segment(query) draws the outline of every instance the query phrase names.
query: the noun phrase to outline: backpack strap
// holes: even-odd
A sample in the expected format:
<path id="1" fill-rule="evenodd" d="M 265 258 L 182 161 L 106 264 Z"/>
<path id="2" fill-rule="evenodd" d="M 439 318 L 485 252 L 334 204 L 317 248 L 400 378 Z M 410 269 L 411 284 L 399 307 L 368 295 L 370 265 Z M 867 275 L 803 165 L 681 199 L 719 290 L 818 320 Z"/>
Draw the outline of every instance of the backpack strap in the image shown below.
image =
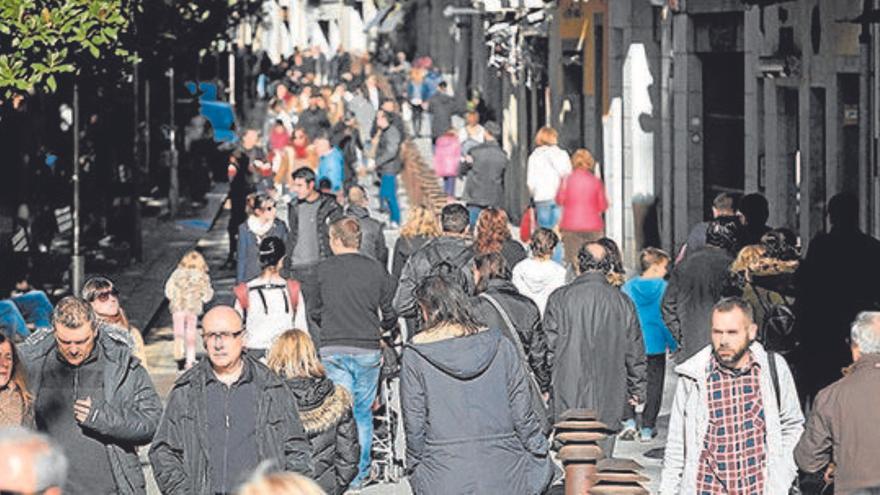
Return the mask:
<path id="1" fill-rule="evenodd" d="M 777 353 L 770 351 L 768 353 L 769 370 L 771 377 L 773 385 L 777 403 L 778 409 L 781 409 L 781 404 L 780 389 L 778 372 L 777 367 Z"/>
<path id="2" fill-rule="evenodd" d="M 516 345 L 518 352 L 524 363 L 528 363 L 528 359 L 525 352 L 524 346 L 518 333 L 506 310 L 502 306 L 499 301 L 490 295 L 484 292 L 479 294 L 479 297 L 490 303 L 496 311 L 502 318 L 510 334 Z"/>
<path id="3" fill-rule="evenodd" d="M 247 284 L 243 282 L 243 283 L 238 284 L 234 287 L 233 291 L 236 298 L 243 311 L 247 312 L 249 304 L 248 289 Z"/>

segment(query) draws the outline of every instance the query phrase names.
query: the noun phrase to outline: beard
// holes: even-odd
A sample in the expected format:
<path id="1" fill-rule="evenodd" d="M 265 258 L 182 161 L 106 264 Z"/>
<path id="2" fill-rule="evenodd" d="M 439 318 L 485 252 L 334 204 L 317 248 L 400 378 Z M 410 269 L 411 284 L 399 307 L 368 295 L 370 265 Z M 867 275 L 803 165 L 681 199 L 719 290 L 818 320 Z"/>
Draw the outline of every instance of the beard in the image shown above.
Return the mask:
<path id="1" fill-rule="evenodd" d="M 743 357 L 749 350 L 752 340 L 747 340 L 743 347 L 731 350 L 736 351 L 729 357 L 725 358 L 719 354 L 719 349 L 713 346 L 712 354 L 718 363 L 723 366 L 733 370 Z M 726 347 L 720 350 L 727 350 L 732 348 Z"/>

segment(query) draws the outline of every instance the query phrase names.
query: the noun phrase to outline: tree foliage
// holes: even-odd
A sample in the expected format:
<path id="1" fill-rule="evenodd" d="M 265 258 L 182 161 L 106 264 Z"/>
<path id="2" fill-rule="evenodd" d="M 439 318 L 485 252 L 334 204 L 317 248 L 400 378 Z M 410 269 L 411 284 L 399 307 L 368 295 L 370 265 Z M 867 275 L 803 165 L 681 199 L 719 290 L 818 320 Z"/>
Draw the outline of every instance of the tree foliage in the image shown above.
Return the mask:
<path id="1" fill-rule="evenodd" d="M 75 72 L 100 60 L 131 57 L 130 53 L 120 40 L 120 36 L 128 27 L 128 0 L 0 0 L 0 90 L 10 93 L 37 90 L 54 92 L 57 86 L 56 77 L 62 74 Z"/>

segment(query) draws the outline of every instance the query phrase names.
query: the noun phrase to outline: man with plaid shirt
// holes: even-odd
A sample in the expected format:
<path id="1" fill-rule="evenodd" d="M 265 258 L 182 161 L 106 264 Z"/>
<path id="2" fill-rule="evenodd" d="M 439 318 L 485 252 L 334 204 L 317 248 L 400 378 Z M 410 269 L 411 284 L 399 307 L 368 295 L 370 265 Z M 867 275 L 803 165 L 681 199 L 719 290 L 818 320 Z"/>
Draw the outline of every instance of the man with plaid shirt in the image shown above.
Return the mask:
<path id="1" fill-rule="evenodd" d="M 711 321 L 711 344 L 675 369 L 679 379 L 671 413 L 660 490 L 660 494 L 734 495 L 787 494 L 798 473 L 793 457 L 793 450 L 802 433 L 804 421 L 793 380 L 785 360 L 781 356 L 767 352 L 755 339 L 757 331 L 751 307 L 740 298 L 726 298 L 714 305 Z"/>

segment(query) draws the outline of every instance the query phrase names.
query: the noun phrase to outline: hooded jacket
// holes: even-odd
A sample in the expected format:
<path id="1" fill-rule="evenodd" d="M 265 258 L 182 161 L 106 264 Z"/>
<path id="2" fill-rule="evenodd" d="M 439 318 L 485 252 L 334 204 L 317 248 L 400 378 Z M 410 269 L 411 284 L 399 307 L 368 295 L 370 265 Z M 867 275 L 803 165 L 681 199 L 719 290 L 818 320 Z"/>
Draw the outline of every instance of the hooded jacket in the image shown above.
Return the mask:
<path id="1" fill-rule="evenodd" d="M 623 284 L 622 291 L 632 300 L 635 305 L 643 335 L 647 355 L 654 355 L 665 354 L 667 349 L 674 351 L 679 347 L 663 321 L 660 308 L 662 299 L 668 284 L 663 278 L 646 279 L 641 277 L 636 277 Z"/>
<path id="2" fill-rule="evenodd" d="M 357 219 L 361 227 L 362 237 L 359 249 L 360 253 L 380 262 L 387 271 L 388 259 L 388 249 L 383 229 L 383 223 L 380 221 L 371 217 L 369 212 L 366 208 L 355 205 L 349 205 L 346 210 L 346 214 Z"/>
<path id="3" fill-rule="evenodd" d="M 417 315 L 417 305 L 414 294 L 414 290 L 421 281 L 430 274 L 433 267 L 431 263 L 432 255 L 447 260 L 454 259 L 465 250 L 470 250 L 473 254 L 473 248 L 471 240 L 467 238 L 447 235 L 436 238 L 430 240 L 410 256 L 403 268 L 393 303 L 395 311 L 402 317 L 413 317 Z M 463 269 L 464 275 L 469 285 L 468 295 L 473 292 L 473 275 L 469 261 Z"/>
<path id="4" fill-rule="evenodd" d="M 547 301 L 551 293 L 566 284 L 566 269 L 558 263 L 552 260 L 540 260 L 531 257 L 515 265 L 512 271 L 512 283 L 516 286 L 520 293 L 532 299 L 537 305 L 543 316 L 546 307 Z"/>
<path id="5" fill-rule="evenodd" d="M 98 324 L 96 349 L 104 353 L 99 360 L 105 364 L 103 379 L 104 403 L 93 404 L 91 412 L 81 426 L 98 433 L 104 438 L 113 477 L 117 487 L 117 493 L 125 495 L 146 493 L 146 483 L 135 447 L 151 442 L 162 412 L 162 404 L 146 371 L 132 354 L 132 340 L 123 331 L 103 324 Z M 33 334 L 19 349 L 28 374 L 28 385 L 34 397 L 39 396 L 42 382 L 42 370 L 46 359 L 55 359 L 56 342 L 51 329 L 44 329 Z"/>
<path id="6" fill-rule="evenodd" d="M 407 466 L 411 470 L 410 483 L 414 494 L 513 494 L 532 495 L 542 493 L 552 480 L 554 468 L 548 454 L 549 445 L 541 430 L 541 425 L 531 406 L 527 378 L 513 345 L 495 328 L 464 337 L 452 327 L 440 327 L 418 334 L 405 348 L 402 359 L 401 386 L 402 411 L 407 444 Z"/>
<path id="7" fill-rule="evenodd" d="M 712 352 L 711 346 L 706 346 L 691 358 L 674 369 L 679 376 L 671 413 L 659 493 L 663 495 L 696 494 L 696 480 L 705 437 L 709 425 L 706 383 Z M 760 367 L 760 385 L 766 423 L 766 470 L 764 474 L 766 495 L 787 494 L 797 474 L 792 452 L 803 431 L 804 420 L 793 379 L 785 361 L 780 355 L 775 354 L 779 383 L 779 398 L 778 402 L 769 368 L 768 355 L 759 343 L 753 342 L 749 350 Z"/>
<path id="8" fill-rule="evenodd" d="M 734 258 L 725 250 L 710 246 L 691 254 L 680 264 L 675 267 L 664 295 L 661 308 L 664 322 L 669 330 L 680 346 L 680 350 L 676 355 L 676 361 L 681 364 L 710 343 L 710 321 L 712 308 L 717 301 L 730 292 L 731 279 L 728 269 Z"/>
<path id="9" fill-rule="evenodd" d="M 342 494 L 357 474 L 360 451 L 357 426 L 352 413 L 352 397 L 345 388 L 334 384 L 328 377 L 318 378 L 307 377 L 288 379 L 287 384 L 295 396 L 301 420 L 312 447 L 312 458 L 314 465 L 314 478 L 324 491 L 331 495 Z"/>
<path id="10" fill-rule="evenodd" d="M 214 494 L 210 482 L 208 459 L 208 435 L 215 433 L 207 431 L 206 385 L 209 373 L 213 373 L 209 361 L 205 359 L 179 377 L 170 392 L 164 414 L 151 446 L 149 456 L 157 484 L 162 494 Z M 311 450 L 296 408 L 295 397 L 280 378 L 246 352 L 242 357 L 250 367 L 251 377 L 258 390 L 256 426 L 259 460 L 273 460 L 278 469 L 298 472 L 307 476 L 312 474 Z"/>
<path id="11" fill-rule="evenodd" d="M 485 294 L 490 295 L 504 308 L 515 328 L 528 358 L 528 363 L 534 374 L 542 392 L 547 392 L 550 387 L 550 364 L 547 359 L 548 352 L 546 339 L 541 322 L 541 315 L 535 303 L 527 297 L 519 293 L 516 288 L 510 281 L 498 279 L 492 279 L 487 282 Z M 500 328 L 505 336 L 512 339 L 503 318 L 495 309 L 490 302 L 481 297 L 475 297 L 472 301 L 473 312 L 480 322 L 490 328 Z"/>
<path id="12" fill-rule="evenodd" d="M 550 296 L 544 318 L 544 330 L 547 336 L 552 372 L 553 417 L 558 419 L 562 412 L 574 408 L 595 409 L 598 413 L 598 419 L 614 430 L 618 427 L 627 398 L 635 395 L 644 401 L 646 394 L 646 364 L 644 346 L 637 316 L 632 302 L 621 292 L 609 284 L 604 274 L 599 272 L 586 272 Z"/>

